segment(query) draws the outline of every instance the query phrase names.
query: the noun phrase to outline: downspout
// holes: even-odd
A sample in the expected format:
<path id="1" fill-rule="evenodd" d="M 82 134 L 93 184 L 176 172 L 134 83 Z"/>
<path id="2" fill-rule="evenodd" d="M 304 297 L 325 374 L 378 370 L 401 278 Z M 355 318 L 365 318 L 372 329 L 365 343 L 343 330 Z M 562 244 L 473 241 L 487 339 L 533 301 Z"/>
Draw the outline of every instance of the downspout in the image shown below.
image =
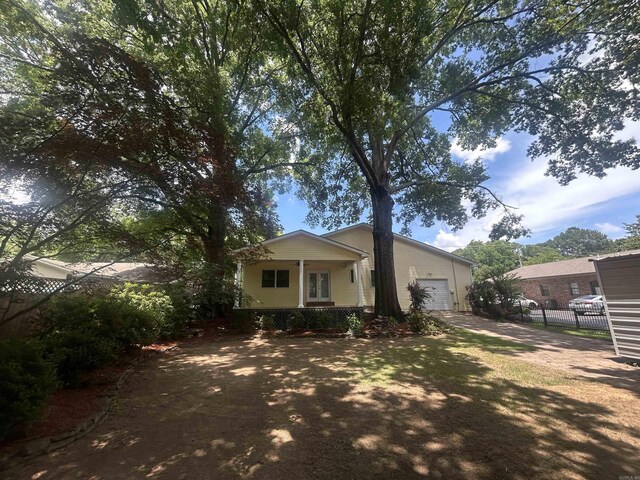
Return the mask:
<path id="1" fill-rule="evenodd" d="M 460 311 L 460 306 L 458 294 L 457 281 L 456 276 L 455 267 L 453 259 L 451 260 L 452 266 L 455 292 L 456 302 L 458 307 L 457 310 Z"/>

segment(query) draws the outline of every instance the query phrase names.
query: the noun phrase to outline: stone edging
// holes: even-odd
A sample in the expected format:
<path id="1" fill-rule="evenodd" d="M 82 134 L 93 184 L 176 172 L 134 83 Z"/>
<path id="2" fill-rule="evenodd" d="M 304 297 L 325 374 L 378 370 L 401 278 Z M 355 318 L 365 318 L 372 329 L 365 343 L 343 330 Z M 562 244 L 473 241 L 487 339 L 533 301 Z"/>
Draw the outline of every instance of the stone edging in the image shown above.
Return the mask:
<path id="1" fill-rule="evenodd" d="M 98 412 L 80 423 L 75 429 L 60 433 L 53 436 L 36 439 L 27 443 L 19 449 L 8 453 L 0 457 L 0 471 L 21 463 L 31 460 L 41 455 L 52 452 L 68 445 L 81 438 L 101 424 L 116 405 L 118 395 L 125 382 L 135 371 L 135 365 L 149 357 L 149 353 L 145 352 L 134 359 L 128 367 L 121 373 L 116 382 L 98 397 Z"/>

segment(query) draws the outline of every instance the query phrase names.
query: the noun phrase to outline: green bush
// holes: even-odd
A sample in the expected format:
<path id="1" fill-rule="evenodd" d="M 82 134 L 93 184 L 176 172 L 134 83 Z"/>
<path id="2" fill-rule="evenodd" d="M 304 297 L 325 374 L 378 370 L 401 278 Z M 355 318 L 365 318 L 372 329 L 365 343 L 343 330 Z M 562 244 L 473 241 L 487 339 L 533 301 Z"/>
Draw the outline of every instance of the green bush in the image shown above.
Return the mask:
<path id="1" fill-rule="evenodd" d="M 170 317 L 174 312 L 170 297 L 165 293 L 144 285 L 126 284 L 113 287 L 107 296 L 90 296 L 82 293 L 64 294 L 56 296 L 50 301 L 44 314 L 43 340 L 46 353 L 55 365 L 59 377 L 66 386 L 77 385 L 82 373 L 106 365 L 115 359 L 119 353 L 135 346 L 151 343 L 169 332 Z"/>
<path id="2" fill-rule="evenodd" d="M 450 330 L 451 330 L 451 326 L 440 320 L 425 313 L 420 311 L 413 311 L 406 314 L 406 319 L 412 332 L 423 335 L 438 335 Z"/>
<path id="3" fill-rule="evenodd" d="M 417 311 L 422 309 L 426 300 L 433 298 L 427 287 L 424 287 L 419 284 L 417 280 L 408 284 L 407 289 L 410 295 L 410 311 Z"/>
<path id="4" fill-rule="evenodd" d="M 163 290 L 170 298 L 173 309 L 172 313 L 168 315 L 166 323 L 161 333 L 161 338 L 166 339 L 170 339 L 179 337 L 183 335 L 185 327 L 193 318 L 194 308 L 192 301 L 193 296 L 189 294 L 183 283 L 176 283 L 163 286 Z"/>
<path id="5" fill-rule="evenodd" d="M 163 291 L 148 285 L 142 284 L 127 283 L 113 287 L 107 299 L 107 308 L 115 307 L 114 315 L 105 315 L 109 320 L 116 323 L 115 328 L 125 330 L 126 334 L 122 336 L 122 341 L 125 345 L 138 344 L 148 344 L 167 334 L 172 329 L 169 325 L 175 310 L 169 295 Z"/>
<path id="6" fill-rule="evenodd" d="M 505 274 L 493 277 L 491 279 L 473 283 L 467 287 L 467 298 L 472 308 L 473 313 L 478 314 L 484 314 L 488 315 L 492 318 L 497 319 L 506 317 L 513 313 L 515 300 L 521 293 L 517 280 L 514 276 Z"/>
<path id="7" fill-rule="evenodd" d="M 75 293 L 56 296 L 48 304 L 44 317 L 44 329 L 42 335 L 46 355 L 55 366 L 58 377 L 67 387 L 77 385 L 81 373 L 104 365 L 116 358 L 118 351 L 118 345 L 112 332 L 105 325 L 100 316 L 105 309 L 102 298 Z"/>
<path id="8" fill-rule="evenodd" d="M 354 312 L 347 317 L 348 331 L 351 335 L 363 335 L 363 329 L 364 323 L 362 319 L 358 317 Z"/>
<path id="9" fill-rule="evenodd" d="M 256 315 L 253 311 L 241 310 L 236 310 L 233 314 L 232 328 L 240 333 L 247 334 L 255 332 L 257 320 Z"/>
<path id="10" fill-rule="evenodd" d="M 270 330 L 268 331 L 273 330 L 275 329 L 273 317 L 265 314 L 261 316 L 259 321 L 260 329 L 265 331 Z"/>
<path id="11" fill-rule="evenodd" d="M 305 329 L 307 324 L 307 320 L 301 311 L 294 311 L 291 315 L 288 320 L 288 329 L 292 331 Z"/>
<path id="12" fill-rule="evenodd" d="M 0 438 L 4 438 L 26 421 L 37 419 L 40 415 L 49 397 L 56 387 L 56 379 L 53 366 L 43 359 L 42 347 L 37 341 L 17 338 L 6 338 L 0 340 Z"/>

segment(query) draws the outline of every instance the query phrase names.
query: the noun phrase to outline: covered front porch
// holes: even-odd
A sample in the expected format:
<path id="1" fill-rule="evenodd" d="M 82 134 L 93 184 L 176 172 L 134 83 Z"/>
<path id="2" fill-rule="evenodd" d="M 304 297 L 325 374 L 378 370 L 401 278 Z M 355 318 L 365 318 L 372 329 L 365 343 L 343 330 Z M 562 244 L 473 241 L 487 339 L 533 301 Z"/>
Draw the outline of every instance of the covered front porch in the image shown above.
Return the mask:
<path id="1" fill-rule="evenodd" d="M 302 258 L 297 260 L 289 259 L 267 260 L 240 265 L 236 275 L 237 290 L 243 293 L 236 300 L 236 308 L 245 307 L 256 309 L 330 307 L 364 307 L 363 282 L 363 270 L 361 260 L 306 260 Z"/>
<path id="2" fill-rule="evenodd" d="M 236 300 L 235 307 L 266 308 L 352 307 L 362 307 L 364 303 L 364 285 L 363 259 L 368 258 L 368 253 L 345 244 L 300 230 L 265 241 L 257 246 L 268 251 L 265 258 L 244 262 L 237 262 L 236 285 L 242 294 Z"/>

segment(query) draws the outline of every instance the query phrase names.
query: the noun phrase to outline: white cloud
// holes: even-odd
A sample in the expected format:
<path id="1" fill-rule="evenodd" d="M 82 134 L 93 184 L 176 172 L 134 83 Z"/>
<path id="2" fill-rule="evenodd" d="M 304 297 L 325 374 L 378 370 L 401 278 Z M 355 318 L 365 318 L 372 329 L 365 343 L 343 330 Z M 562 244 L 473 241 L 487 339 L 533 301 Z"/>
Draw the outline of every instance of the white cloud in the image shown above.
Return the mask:
<path id="1" fill-rule="evenodd" d="M 609 171 L 606 177 L 601 179 L 581 173 L 577 178 L 567 186 L 560 185 L 555 178 L 546 176 L 547 162 L 542 160 L 532 162 L 517 161 L 512 163 L 512 174 L 491 185 L 507 204 L 516 207 L 515 213 L 523 216 L 523 224 L 532 230 L 532 236 L 540 238 L 546 233 L 576 225 L 584 225 L 584 221 L 593 218 L 595 227 L 614 238 L 622 236 L 618 226 L 608 222 L 595 223 L 595 217 L 607 209 L 607 203 L 628 195 L 640 194 L 640 182 L 638 182 L 638 172 L 626 167 L 619 167 Z M 487 241 L 492 225 L 501 217 L 502 211 L 495 211 L 481 219 L 471 219 L 465 227 L 454 235 L 440 229 L 433 242 L 435 246 L 449 250 L 466 246 L 472 239 Z M 633 134 L 638 126 L 632 123 L 625 133 Z"/>
<path id="2" fill-rule="evenodd" d="M 599 231 L 605 234 L 614 234 L 621 233 L 625 231 L 621 226 L 615 225 L 608 222 L 603 222 L 605 223 L 596 223 L 595 226 Z"/>
<path id="3" fill-rule="evenodd" d="M 459 248 L 462 248 L 468 244 L 469 242 L 462 239 L 456 235 L 452 233 L 447 232 L 442 229 L 440 229 L 433 243 L 433 245 L 446 251 L 451 252 Z"/>
<path id="4" fill-rule="evenodd" d="M 511 142 L 505 138 L 500 137 L 496 141 L 496 146 L 488 148 L 480 147 L 473 150 L 466 150 L 461 147 L 457 139 L 454 139 L 450 150 L 453 155 L 464 160 L 466 163 L 470 163 L 478 159 L 485 161 L 491 161 L 499 154 L 505 153 L 511 149 Z"/>

